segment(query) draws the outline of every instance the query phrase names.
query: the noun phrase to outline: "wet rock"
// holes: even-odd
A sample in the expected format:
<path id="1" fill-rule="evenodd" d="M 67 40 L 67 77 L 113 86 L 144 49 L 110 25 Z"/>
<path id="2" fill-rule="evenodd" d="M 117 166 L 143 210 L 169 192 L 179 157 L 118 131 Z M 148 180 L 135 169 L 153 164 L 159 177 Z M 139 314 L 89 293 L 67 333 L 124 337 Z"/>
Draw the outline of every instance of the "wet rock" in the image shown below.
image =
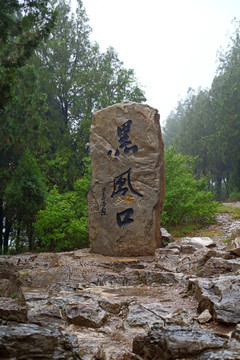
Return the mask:
<path id="1" fill-rule="evenodd" d="M 203 324 L 211 320 L 212 319 L 212 315 L 210 313 L 208 309 L 205 309 L 198 317 L 198 319 L 199 323 Z"/>
<path id="2" fill-rule="evenodd" d="M 207 261 L 212 257 L 216 255 L 216 251 L 211 249 L 209 249 L 204 246 L 204 247 L 195 251 L 191 254 L 182 258 L 178 266 L 177 267 L 177 271 L 190 273 L 194 273 L 198 274 L 198 273 L 202 268 Z"/>
<path id="3" fill-rule="evenodd" d="M 181 309 L 174 312 L 169 316 L 165 319 L 165 325 L 182 326 L 182 327 L 187 326 L 193 325 L 194 321 L 193 316 L 192 316 L 186 311 Z"/>
<path id="4" fill-rule="evenodd" d="M 158 111 L 148 105 L 125 101 L 125 102 L 108 107 L 97 112 L 93 115 L 90 133 L 90 151 L 92 167 L 92 176 L 91 187 L 88 197 L 89 219 L 89 234 L 91 246 L 91 252 L 111 256 L 139 256 L 154 255 L 156 249 L 161 246 L 160 215 L 162 211 L 165 190 L 164 177 L 164 165 L 163 146 Z"/>
<path id="5" fill-rule="evenodd" d="M 28 288 L 22 287 L 21 290 L 21 295 L 27 304 L 31 306 L 42 306 L 46 304 L 49 298 L 49 292 L 44 288 L 32 289 L 34 288 Z"/>
<path id="6" fill-rule="evenodd" d="M 208 237 L 194 237 L 193 236 L 192 241 L 204 246 L 209 247 L 211 247 L 216 246 L 216 245 L 212 239 Z"/>
<path id="7" fill-rule="evenodd" d="M 126 260 L 124 261 L 117 261 L 112 264 L 114 270 L 117 271 L 121 271 L 126 268 L 139 269 L 144 269 L 145 265 L 139 262 L 141 261 L 137 260 L 132 260 L 126 261 Z"/>
<path id="8" fill-rule="evenodd" d="M 18 288 L 17 283 L 17 272 L 15 266 L 13 266 L 11 259 L 9 256 L 0 256 L 0 296 L 5 297 L 9 297 L 13 294 L 17 292 Z"/>
<path id="9" fill-rule="evenodd" d="M 27 314 L 28 320 L 31 323 L 37 324 L 43 326 L 54 327 L 58 327 L 61 325 L 62 315 L 60 309 L 55 305 L 47 305 L 36 308 L 35 307 L 29 310 Z"/>
<path id="10" fill-rule="evenodd" d="M 20 359 L 63 359 L 61 360 L 69 359 L 73 359 L 72 354 L 72 344 L 70 338 L 63 335 L 63 333 L 57 330 L 30 324 L 20 324 L 13 326 L 0 326 L 0 350 L 1 358 L 5 360 Z"/>
<path id="11" fill-rule="evenodd" d="M 195 296 L 199 302 L 198 311 L 201 312 L 207 309 L 212 314 L 216 321 L 225 323 L 230 324 L 236 324 L 240 322 L 240 276 L 222 276 L 218 279 L 214 279 L 210 280 L 206 279 L 197 279 L 192 281 L 195 283 Z"/>
<path id="12" fill-rule="evenodd" d="M 129 312 L 126 320 L 128 325 L 132 327 L 139 327 L 148 328 L 152 325 L 157 322 L 161 324 L 162 325 L 164 325 L 164 320 L 158 312 L 156 311 L 151 310 L 147 305 L 134 304 L 129 306 Z M 161 312 L 163 313 L 161 314 L 166 316 L 166 312 Z"/>
<path id="13" fill-rule="evenodd" d="M 138 270 L 135 271 L 127 274 L 128 280 L 128 285 L 142 284 L 146 285 L 159 284 L 166 284 L 171 283 L 176 284 L 181 280 L 182 276 L 182 274 L 175 274 L 170 272 L 166 272 L 154 270 L 146 270 L 140 271 L 142 270 L 136 271 Z"/>
<path id="14" fill-rule="evenodd" d="M 99 301 L 99 305 L 100 305 L 102 309 L 106 311 L 114 314 L 118 314 L 120 312 L 121 308 L 121 303 L 114 299 L 103 299 Z"/>
<path id="15" fill-rule="evenodd" d="M 194 359 L 198 360 L 236 360 L 240 359 L 240 350 L 236 349 L 223 350 L 219 351 L 207 351 Z"/>
<path id="16" fill-rule="evenodd" d="M 0 318 L 4 320 L 10 321 L 14 321 L 22 323 L 27 322 L 27 308 L 26 306 L 21 304 L 15 299 L 4 298 L 0 298 Z"/>
<path id="17" fill-rule="evenodd" d="M 161 227 L 162 242 L 163 241 L 164 243 L 164 241 L 168 243 L 173 241 L 173 237 L 166 229 Z"/>
<path id="18" fill-rule="evenodd" d="M 240 273 L 240 259 L 226 259 L 213 257 L 208 260 L 207 260 L 205 264 L 197 269 L 197 275 L 201 277 L 205 277 L 212 276 L 218 274 L 218 275 L 222 274 L 231 273 Z"/>
<path id="19" fill-rule="evenodd" d="M 228 243 L 227 250 L 239 256 L 240 256 L 240 237 L 237 237 L 233 239 Z"/>
<path id="20" fill-rule="evenodd" d="M 142 357 L 146 360 L 171 360 L 197 356 L 202 352 L 209 349 L 217 349 L 221 348 L 226 344 L 226 340 L 211 333 L 202 330 L 189 327 L 162 327 L 158 325 L 154 325 L 147 335 L 140 335 L 136 337 L 133 342 L 133 353 L 134 353 Z"/>
<path id="21" fill-rule="evenodd" d="M 201 243 L 197 241 L 194 241 L 193 238 L 187 237 L 176 240 L 172 243 L 168 244 L 167 248 L 172 249 L 178 249 L 180 253 L 185 254 L 192 254 L 197 250 L 205 248 L 205 246 Z"/>
<path id="22" fill-rule="evenodd" d="M 105 322 L 107 320 L 107 316 L 106 312 L 99 307 L 94 305 L 95 304 L 88 303 L 90 304 L 86 303 L 82 305 L 67 305 L 65 309 L 66 315 L 69 322 L 76 325 L 87 327 L 98 328 L 102 326 Z"/>
<path id="23" fill-rule="evenodd" d="M 162 270 L 167 271 L 173 272 L 177 271 L 177 268 L 181 260 L 179 250 L 174 248 L 172 250 L 166 247 L 164 248 L 157 249 L 155 256 L 156 262 L 155 267 Z"/>

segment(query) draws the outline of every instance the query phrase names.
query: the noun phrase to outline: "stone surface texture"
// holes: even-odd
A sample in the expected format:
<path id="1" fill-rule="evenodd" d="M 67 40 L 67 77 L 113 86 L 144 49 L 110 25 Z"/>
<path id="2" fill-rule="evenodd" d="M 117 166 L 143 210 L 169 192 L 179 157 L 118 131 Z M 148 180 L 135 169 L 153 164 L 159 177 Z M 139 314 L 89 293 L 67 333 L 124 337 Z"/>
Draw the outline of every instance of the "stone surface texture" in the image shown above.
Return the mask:
<path id="1" fill-rule="evenodd" d="M 88 196 L 89 214 L 89 231 L 91 247 L 91 252 L 111 256 L 132 256 L 153 255 L 156 249 L 161 246 L 160 215 L 162 211 L 165 191 L 164 178 L 164 160 L 163 147 L 158 111 L 150 106 L 127 101 L 98 111 L 93 116 L 90 134 L 90 151 L 92 166 L 92 178 L 91 189 Z"/>
<path id="2" fill-rule="evenodd" d="M 87 249 L 58 253 L 30 253 L 0 256 L 0 360 L 64 359 L 69 360 L 162 360 L 170 359 L 187 360 L 240 360 L 240 271 L 239 256 L 226 249 L 230 235 L 236 238 L 235 229 L 239 228 L 239 222 L 229 214 L 218 214 L 216 223 L 209 226 L 206 233 L 206 229 L 201 230 L 194 236 L 204 240 L 196 242 L 193 238 L 182 238 L 156 250 L 155 256 L 124 257 L 108 256 L 92 253 Z M 215 247 L 210 249 L 205 241 L 206 235 L 213 240 Z M 201 324 L 199 315 L 204 313 L 210 318 L 206 323 L 207 317 Z M 211 268 L 206 266 L 211 262 Z"/>

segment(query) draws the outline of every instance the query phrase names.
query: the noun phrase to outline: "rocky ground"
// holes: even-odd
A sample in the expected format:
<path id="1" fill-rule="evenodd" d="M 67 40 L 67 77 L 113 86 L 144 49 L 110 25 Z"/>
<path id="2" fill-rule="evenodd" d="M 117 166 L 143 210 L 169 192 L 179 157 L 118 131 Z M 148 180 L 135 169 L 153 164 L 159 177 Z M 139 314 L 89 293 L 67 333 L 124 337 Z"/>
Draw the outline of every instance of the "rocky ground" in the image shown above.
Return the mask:
<path id="1" fill-rule="evenodd" d="M 231 214 L 219 214 L 216 223 L 193 237 L 182 238 L 157 251 L 155 257 L 121 258 L 108 257 L 92 254 L 86 249 L 63 253 L 42 253 L 0 257 L 0 360 L 27 359 L 136 360 L 194 359 L 201 360 L 236 360 L 240 358 L 240 219 L 233 219 Z"/>

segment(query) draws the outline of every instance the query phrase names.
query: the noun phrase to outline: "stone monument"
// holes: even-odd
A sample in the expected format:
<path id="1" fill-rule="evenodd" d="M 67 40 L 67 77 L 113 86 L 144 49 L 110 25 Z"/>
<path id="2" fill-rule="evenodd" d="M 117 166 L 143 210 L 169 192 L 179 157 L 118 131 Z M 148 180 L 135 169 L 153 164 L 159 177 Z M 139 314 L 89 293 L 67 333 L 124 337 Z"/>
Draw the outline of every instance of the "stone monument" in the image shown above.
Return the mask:
<path id="1" fill-rule="evenodd" d="M 90 151 L 92 167 L 92 175 L 91 188 L 88 195 L 89 219 L 89 231 L 91 252 L 111 256 L 134 256 L 153 255 L 156 249 L 161 246 L 160 217 L 163 207 L 165 187 L 164 182 L 164 147 L 161 134 L 158 111 L 150 106 L 129 101 L 108 107 L 97 112 L 93 115 L 90 133 Z"/>

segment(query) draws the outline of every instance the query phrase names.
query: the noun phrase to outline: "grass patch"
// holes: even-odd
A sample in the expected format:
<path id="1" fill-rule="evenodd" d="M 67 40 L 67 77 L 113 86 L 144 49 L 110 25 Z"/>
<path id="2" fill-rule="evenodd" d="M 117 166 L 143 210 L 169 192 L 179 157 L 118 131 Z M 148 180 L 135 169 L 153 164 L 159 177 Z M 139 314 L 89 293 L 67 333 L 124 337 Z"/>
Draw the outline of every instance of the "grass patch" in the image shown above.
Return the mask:
<path id="1" fill-rule="evenodd" d="M 227 239 L 223 240 L 223 243 L 227 243 L 231 240 L 231 236 L 228 236 Z"/>
<path id="2" fill-rule="evenodd" d="M 9 296 L 12 300 L 13 299 L 17 298 L 17 292 L 16 291 Z"/>
<path id="3" fill-rule="evenodd" d="M 201 232 L 200 236 L 204 237 L 208 237 L 211 238 L 217 235 L 219 235 L 224 231 L 217 229 L 213 229 L 215 230 L 208 230 Z"/>
<path id="4" fill-rule="evenodd" d="M 221 203 L 218 207 L 217 212 L 220 213 L 228 213 L 233 214 L 233 218 L 240 218 L 240 207 L 234 207 L 227 205 L 221 205 Z"/>
<path id="5" fill-rule="evenodd" d="M 170 227 L 168 231 L 171 233 L 174 239 L 180 238 L 185 236 L 194 237 L 198 231 L 204 228 L 204 227 L 202 224 L 198 223 L 191 223 L 187 224 L 182 224 Z"/>

